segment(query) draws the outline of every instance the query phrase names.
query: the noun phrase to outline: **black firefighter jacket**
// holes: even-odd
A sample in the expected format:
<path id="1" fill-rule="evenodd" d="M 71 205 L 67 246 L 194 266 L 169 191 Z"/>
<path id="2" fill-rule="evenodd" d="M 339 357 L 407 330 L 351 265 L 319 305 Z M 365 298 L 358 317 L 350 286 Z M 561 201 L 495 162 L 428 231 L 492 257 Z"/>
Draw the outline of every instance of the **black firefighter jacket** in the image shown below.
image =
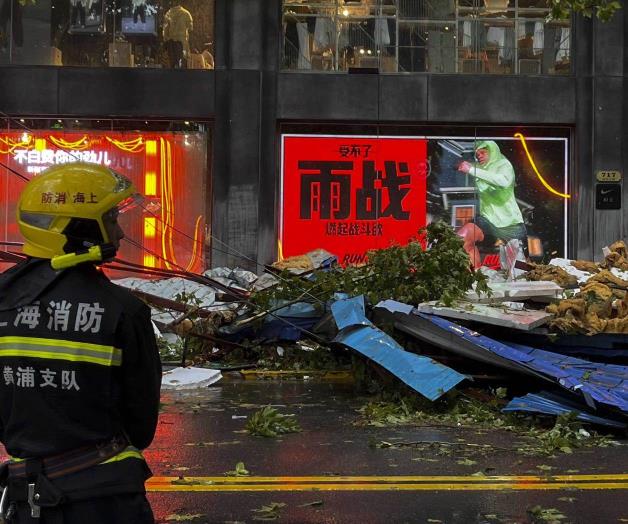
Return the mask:
<path id="1" fill-rule="evenodd" d="M 109 439 L 121 433 L 126 434 L 132 446 L 142 450 L 150 444 L 155 434 L 158 413 L 161 367 L 148 307 L 124 289 L 113 284 L 90 263 L 61 271 L 52 271 L 49 260 L 31 259 L 0 275 L 0 440 L 12 456 L 20 458 L 45 457 Z"/>

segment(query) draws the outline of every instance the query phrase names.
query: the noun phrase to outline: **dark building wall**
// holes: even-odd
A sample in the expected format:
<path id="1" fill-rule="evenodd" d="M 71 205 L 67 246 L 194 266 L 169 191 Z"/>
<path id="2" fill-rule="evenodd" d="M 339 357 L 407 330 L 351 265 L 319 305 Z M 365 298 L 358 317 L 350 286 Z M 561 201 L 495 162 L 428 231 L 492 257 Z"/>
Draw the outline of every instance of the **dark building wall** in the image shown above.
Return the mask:
<path id="1" fill-rule="evenodd" d="M 0 111 L 11 115 L 105 117 L 141 119 L 213 119 L 214 125 L 212 180 L 212 201 L 213 265 L 241 265 L 259 271 L 257 263 L 269 263 L 276 255 L 276 246 L 279 158 L 278 128 L 281 123 L 297 122 L 308 123 L 492 125 L 568 125 L 573 129 L 572 156 L 571 254 L 586 258 L 601 258 L 601 247 L 615 239 L 628 237 L 628 204 L 618 211 L 595 210 L 595 171 L 602 168 L 628 172 L 628 108 L 626 103 L 628 60 L 628 9 L 624 9 L 606 25 L 577 17 L 574 24 L 573 75 L 564 77 L 531 77 L 472 75 L 397 74 L 363 75 L 278 72 L 281 44 L 281 0 L 217 0 L 215 18 L 215 71 L 128 69 L 121 68 L 99 69 L 40 67 L 0 67 Z M 624 202 L 628 192 L 624 184 Z"/>
<path id="2" fill-rule="evenodd" d="M 214 71 L 196 70 L 135 69 L 123 68 L 85 68 L 37 66 L 0 66 L 0 111 L 10 115 L 35 116 L 63 116 L 178 119 L 191 118 L 206 119 L 215 113 L 214 83 L 215 75 Z"/>
<path id="3" fill-rule="evenodd" d="M 212 254 L 212 265 L 242 266 L 255 271 L 260 269 L 256 262 L 270 262 L 276 254 L 275 224 L 276 220 L 276 157 L 275 153 L 277 64 L 279 59 L 279 5 L 274 2 L 252 2 L 248 0 L 217 1 L 216 12 L 217 28 L 216 99 L 213 184 L 214 188 L 212 226 L 215 239 Z"/>

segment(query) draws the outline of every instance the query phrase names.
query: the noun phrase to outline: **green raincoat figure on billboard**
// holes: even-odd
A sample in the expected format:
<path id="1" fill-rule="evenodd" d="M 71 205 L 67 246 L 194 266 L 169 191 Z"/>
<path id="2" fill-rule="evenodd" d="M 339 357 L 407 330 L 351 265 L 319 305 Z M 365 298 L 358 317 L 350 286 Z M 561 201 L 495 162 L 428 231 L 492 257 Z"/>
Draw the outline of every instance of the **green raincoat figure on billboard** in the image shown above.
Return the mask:
<path id="1" fill-rule="evenodd" d="M 475 154 L 478 164 L 474 164 L 464 161 L 458 166 L 458 170 L 468 174 L 474 178 L 479 198 L 479 214 L 475 220 L 475 225 L 480 229 L 485 242 L 493 244 L 498 240 L 506 243 L 512 239 L 517 239 L 521 241 L 523 249 L 527 252 L 527 234 L 522 214 L 514 195 L 515 175 L 513 167 L 509 160 L 502 154 L 496 142 L 489 140 L 480 142 L 476 147 Z M 475 235 L 474 242 L 483 240 Z"/>

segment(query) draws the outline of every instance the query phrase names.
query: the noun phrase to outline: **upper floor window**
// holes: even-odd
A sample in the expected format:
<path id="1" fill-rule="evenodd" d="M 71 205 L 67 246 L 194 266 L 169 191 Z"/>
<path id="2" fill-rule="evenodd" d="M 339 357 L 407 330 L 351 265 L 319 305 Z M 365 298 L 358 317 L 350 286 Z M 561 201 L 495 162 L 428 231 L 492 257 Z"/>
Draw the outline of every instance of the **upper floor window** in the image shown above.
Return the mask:
<path id="1" fill-rule="evenodd" d="M 283 0 L 283 69 L 300 70 L 344 71 L 350 68 L 377 68 L 383 72 L 483 73 L 498 74 L 568 74 L 570 70 L 570 20 L 546 21 L 549 10 L 545 0 Z"/>
<path id="2" fill-rule="evenodd" d="M 48 65 L 186 68 L 213 68 L 214 0 L 2 0 L 0 7 L 0 64 Z"/>

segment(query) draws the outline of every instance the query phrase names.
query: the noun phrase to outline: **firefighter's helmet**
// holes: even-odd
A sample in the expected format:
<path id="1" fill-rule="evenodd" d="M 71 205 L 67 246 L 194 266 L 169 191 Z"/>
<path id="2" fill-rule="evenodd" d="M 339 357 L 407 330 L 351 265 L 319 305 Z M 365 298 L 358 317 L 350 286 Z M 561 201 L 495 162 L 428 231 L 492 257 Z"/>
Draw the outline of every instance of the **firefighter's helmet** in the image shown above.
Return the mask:
<path id="1" fill-rule="evenodd" d="M 17 212 L 17 219 L 24 241 L 23 252 L 30 256 L 49 259 L 96 245 L 110 243 L 111 231 L 105 222 L 106 215 L 123 207 L 135 197 L 136 191 L 130 180 L 106 167 L 91 163 L 77 162 L 54 166 L 47 169 L 29 181 L 20 196 Z"/>

